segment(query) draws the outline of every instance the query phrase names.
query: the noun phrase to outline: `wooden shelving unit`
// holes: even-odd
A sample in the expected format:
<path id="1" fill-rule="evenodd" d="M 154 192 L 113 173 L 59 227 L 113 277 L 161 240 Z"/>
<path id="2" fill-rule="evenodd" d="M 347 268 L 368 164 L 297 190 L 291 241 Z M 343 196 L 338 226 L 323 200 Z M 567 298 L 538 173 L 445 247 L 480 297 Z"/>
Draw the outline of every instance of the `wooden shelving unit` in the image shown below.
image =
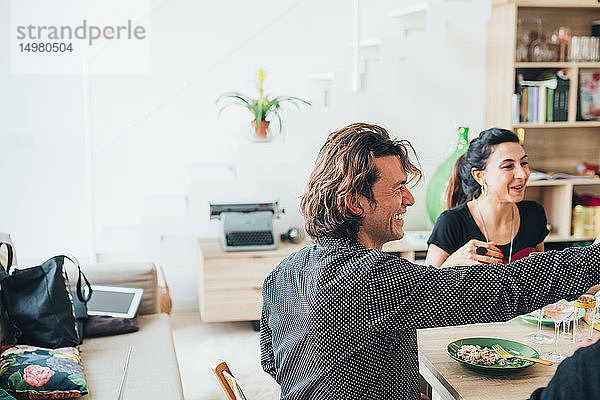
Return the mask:
<path id="1" fill-rule="evenodd" d="M 530 200 L 534 200 L 540 203 L 544 206 L 550 227 L 551 233 L 547 240 L 548 242 L 578 241 L 594 239 L 594 237 L 577 237 L 572 234 L 572 206 L 573 192 L 584 193 L 592 193 L 600 196 L 600 179 L 592 179 L 579 178 L 575 179 L 566 179 L 544 180 L 529 182 L 527 186 L 526 199 Z"/>
<path id="2" fill-rule="evenodd" d="M 551 128 L 587 128 L 600 127 L 600 121 L 575 121 L 573 122 L 566 121 L 562 122 L 557 122 L 535 123 L 530 123 L 526 122 L 514 124 L 512 123 L 513 129 L 524 128 L 530 129 Z"/>
<path id="3" fill-rule="evenodd" d="M 555 68 L 561 69 L 566 68 L 600 68 L 600 62 L 515 62 L 515 68 L 528 68 L 533 69 L 546 68 L 550 69 Z"/>
<path id="4" fill-rule="evenodd" d="M 600 20 L 600 4 L 595 0 L 546 0 L 536 1 L 494 0 L 488 27 L 486 67 L 486 96 L 485 119 L 486 127 L 496 126 L 511 129 L 524 138 L 523 144 L 528 155 L 532 169 L 548 171 L 561 171 L 574 173 L 576 166 L 583 161 L 600 163 L 600 121 L 577 121 L 577 113 L 579 86 L 579 72 L 584 69 L 600 69 L 600 62 L 516 62 L 517 32 L 517 23 L 519 19 L 530 21 L 541 18 L 544 31 L 554 30 L 560 26 L 569 26 L 573 36 L 589 36 L 592 21 Z M 570 79 L 567 121 L 538 123 L 524 122 L 513 124 L 511 98 L 515 91 L 517 74 L 538 71 L 565 69 Z M 544 207 L 552 229 L 548 242 L 591 240 L 572 235 L 572 204 L 573 192 L 600 194 L 600 179 L 535 181 L 528 184 L 527 198 L 540 202 Z"/>

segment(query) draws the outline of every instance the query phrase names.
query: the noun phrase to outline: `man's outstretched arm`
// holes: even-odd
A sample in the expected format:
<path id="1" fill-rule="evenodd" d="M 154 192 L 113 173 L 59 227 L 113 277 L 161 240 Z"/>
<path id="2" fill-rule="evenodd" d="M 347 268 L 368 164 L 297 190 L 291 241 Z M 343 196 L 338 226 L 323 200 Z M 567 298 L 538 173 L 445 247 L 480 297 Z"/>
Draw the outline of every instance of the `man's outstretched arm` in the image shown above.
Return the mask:
<path id="1" fill-rule="evenodd" d="M 434 267 L 414 264 L 399 258 L 390 260 L 370 271 L 369 296 L 370 313 L 373 323 L 387 329 L 410 329 L 505 321 L 534 310 L 563 298 L 572 299 L 584 293 L 593 285 L 600 283 L 600 245 L 593 245 L 585 248 L 569 248 L 562 251 L 551 251 L 532 255 L 509 264 L 494 264 L 438 269 Z"/>

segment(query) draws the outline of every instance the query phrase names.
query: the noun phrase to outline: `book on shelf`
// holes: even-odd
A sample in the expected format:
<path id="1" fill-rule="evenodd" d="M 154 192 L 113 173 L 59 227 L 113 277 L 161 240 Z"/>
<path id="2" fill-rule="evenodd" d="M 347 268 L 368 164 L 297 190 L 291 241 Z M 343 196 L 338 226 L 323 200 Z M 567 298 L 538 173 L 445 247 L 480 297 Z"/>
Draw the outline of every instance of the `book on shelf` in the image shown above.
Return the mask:
<path id="1" fill-rule="evenodd" d="M 537 87 L 538 91 L 538 99 L 537 103 L 538 107 L 537 118 L 537 122 L 540 123 L 546 122 L 547 118 L 546 111 L 546 101 L 547 103 L 546 96 L 546 86 L 541 86 Z"/>
<path id="2" fill-rule="evenodd" d="M 524 80 L 521 74 L 517 77 L 519 101 L 518 105 L 520 122 L 538 123 L 567 121 L 568 117 L 568 104 L 569 80 L 564 70 L 554 72 L 546 72 L 540 75 L 540 80 Z M 515 103 L 512 108 L 516 110 Z"/>
<path id="3" fill-rule="evenodd" d="M 554 77 L 550 79 L 541 80 L 537 81 L 529 80 L 520 80 L 519 83 L 520 86 L 526 86 L 543 87 L 547 88 L 556 89 L 557 83 L 557 79 L 558 78 Z"/>
<path id="4" fill-rule="evenodd" d="M 549 88 L 547 88 L 546 93 L 546 122 L 553 122 L 554 120 L 554 95 L 555 89 Z"/>
<path id="5" fill-rule="evenodd" d="M 518 94 L 513 94 L 511 98 L 511 103 L 512 117 L 513 115 L 512 122 L 514 124 L 518 124 L 520 121 L 520 94 L 516 93 Z"/>
<path id="6" fill-rule="evenodd" d="M 569 91 L 570 81 L 565 70 L 557 71 L 557 86 L 555 90 L 554 97 L 554 106 L 553 110 L 554 116 L 554 121 L 568 121 L 568 105 Z"/>
<path id="7" fill-rule="evenodd" d="M 525 87 L 521 89 L 520 98 L 520 118 L 521 122 L 528 122 L 528 89 L 529 88 Z"/>
<path id="8" fill-rule="evenodd" d="M 537 170 L 531 170 L 529 181 L 530 182 L 542 180 L 551 180 L 572 179 L 576 179 L 580 180 L 593 179 L 588 176 L 576 175 L 571 174 L 562 172 L 555 172 L 553 171 L 545 172 Z"/>
<path id="9" fill-rule="evenodd" d="M 538 98 L 539 88 L 535 86 L 530 86 L 528 92 L 529 92 L 528 101 L 528 121 L 531 123 L 538 123 Z"/>

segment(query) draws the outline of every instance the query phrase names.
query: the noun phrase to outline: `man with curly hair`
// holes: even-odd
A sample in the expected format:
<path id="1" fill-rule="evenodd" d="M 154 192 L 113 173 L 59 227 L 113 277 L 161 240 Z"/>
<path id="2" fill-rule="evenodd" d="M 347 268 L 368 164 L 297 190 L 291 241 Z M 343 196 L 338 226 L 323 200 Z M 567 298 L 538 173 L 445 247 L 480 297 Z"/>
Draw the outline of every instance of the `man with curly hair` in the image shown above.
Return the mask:
<path id="1" fill-rule="evenodd" d="M 385 128 L 357 122 L 331 134 L 320 151 L 301 202 L 307 232 L 318 244 L 297 251 L 283 260 L 264 280 L 260 346 L 262 367 L 281 385 L 281 399 L 416 399 L 420 397 L 418 367 L 417 329 L 508 320 L 564 298 L 574 299 L 600 280 L 600 245 L 537 254 L 506 265 L 480 265 L 439 269 L 414 263 L 381 250 L 384 243 L 402 238 L 405 212 L 415 201 L 407 185 L 418 182 L 421 176 L 414 150 L 408 141 L 392 139 Z"/>

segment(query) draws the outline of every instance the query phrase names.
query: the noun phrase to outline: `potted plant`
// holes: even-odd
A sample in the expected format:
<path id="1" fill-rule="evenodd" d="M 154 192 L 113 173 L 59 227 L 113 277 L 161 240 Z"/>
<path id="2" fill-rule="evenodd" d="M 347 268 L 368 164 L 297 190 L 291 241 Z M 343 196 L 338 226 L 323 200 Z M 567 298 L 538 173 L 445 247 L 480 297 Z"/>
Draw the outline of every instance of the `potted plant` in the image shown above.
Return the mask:
<path id="1" fill-rule="evenodd" d="M 251 123 L 253 127 L 256 139 L 266 139 L 267 135 L 267 130 L 272 118 L 276 117 L 278 121 L 278 132 L 281 132 L 282 126 L 282 122 L 280 114 L 280 109 L 282 104 L 288 102 L 294 104 L 297 108 L 301 103 L 309 106 L 312 104 L 298 97 L 288 96 L 278 96 L 270 98 L 264 94 L 263 86 L 264 78 L 264 72 L 261 68 L 258 72 L 258 81 L 257 85 L 258 93 L 258 98 L 252 98 L 244 94 L 237 92 L 226 92 L 219 96 L 216 103 L 221 106 L 219 114 L 226 108 L 233 105 L 240 105 L 247 108 L 250 111 L 254 118 Z"/>

